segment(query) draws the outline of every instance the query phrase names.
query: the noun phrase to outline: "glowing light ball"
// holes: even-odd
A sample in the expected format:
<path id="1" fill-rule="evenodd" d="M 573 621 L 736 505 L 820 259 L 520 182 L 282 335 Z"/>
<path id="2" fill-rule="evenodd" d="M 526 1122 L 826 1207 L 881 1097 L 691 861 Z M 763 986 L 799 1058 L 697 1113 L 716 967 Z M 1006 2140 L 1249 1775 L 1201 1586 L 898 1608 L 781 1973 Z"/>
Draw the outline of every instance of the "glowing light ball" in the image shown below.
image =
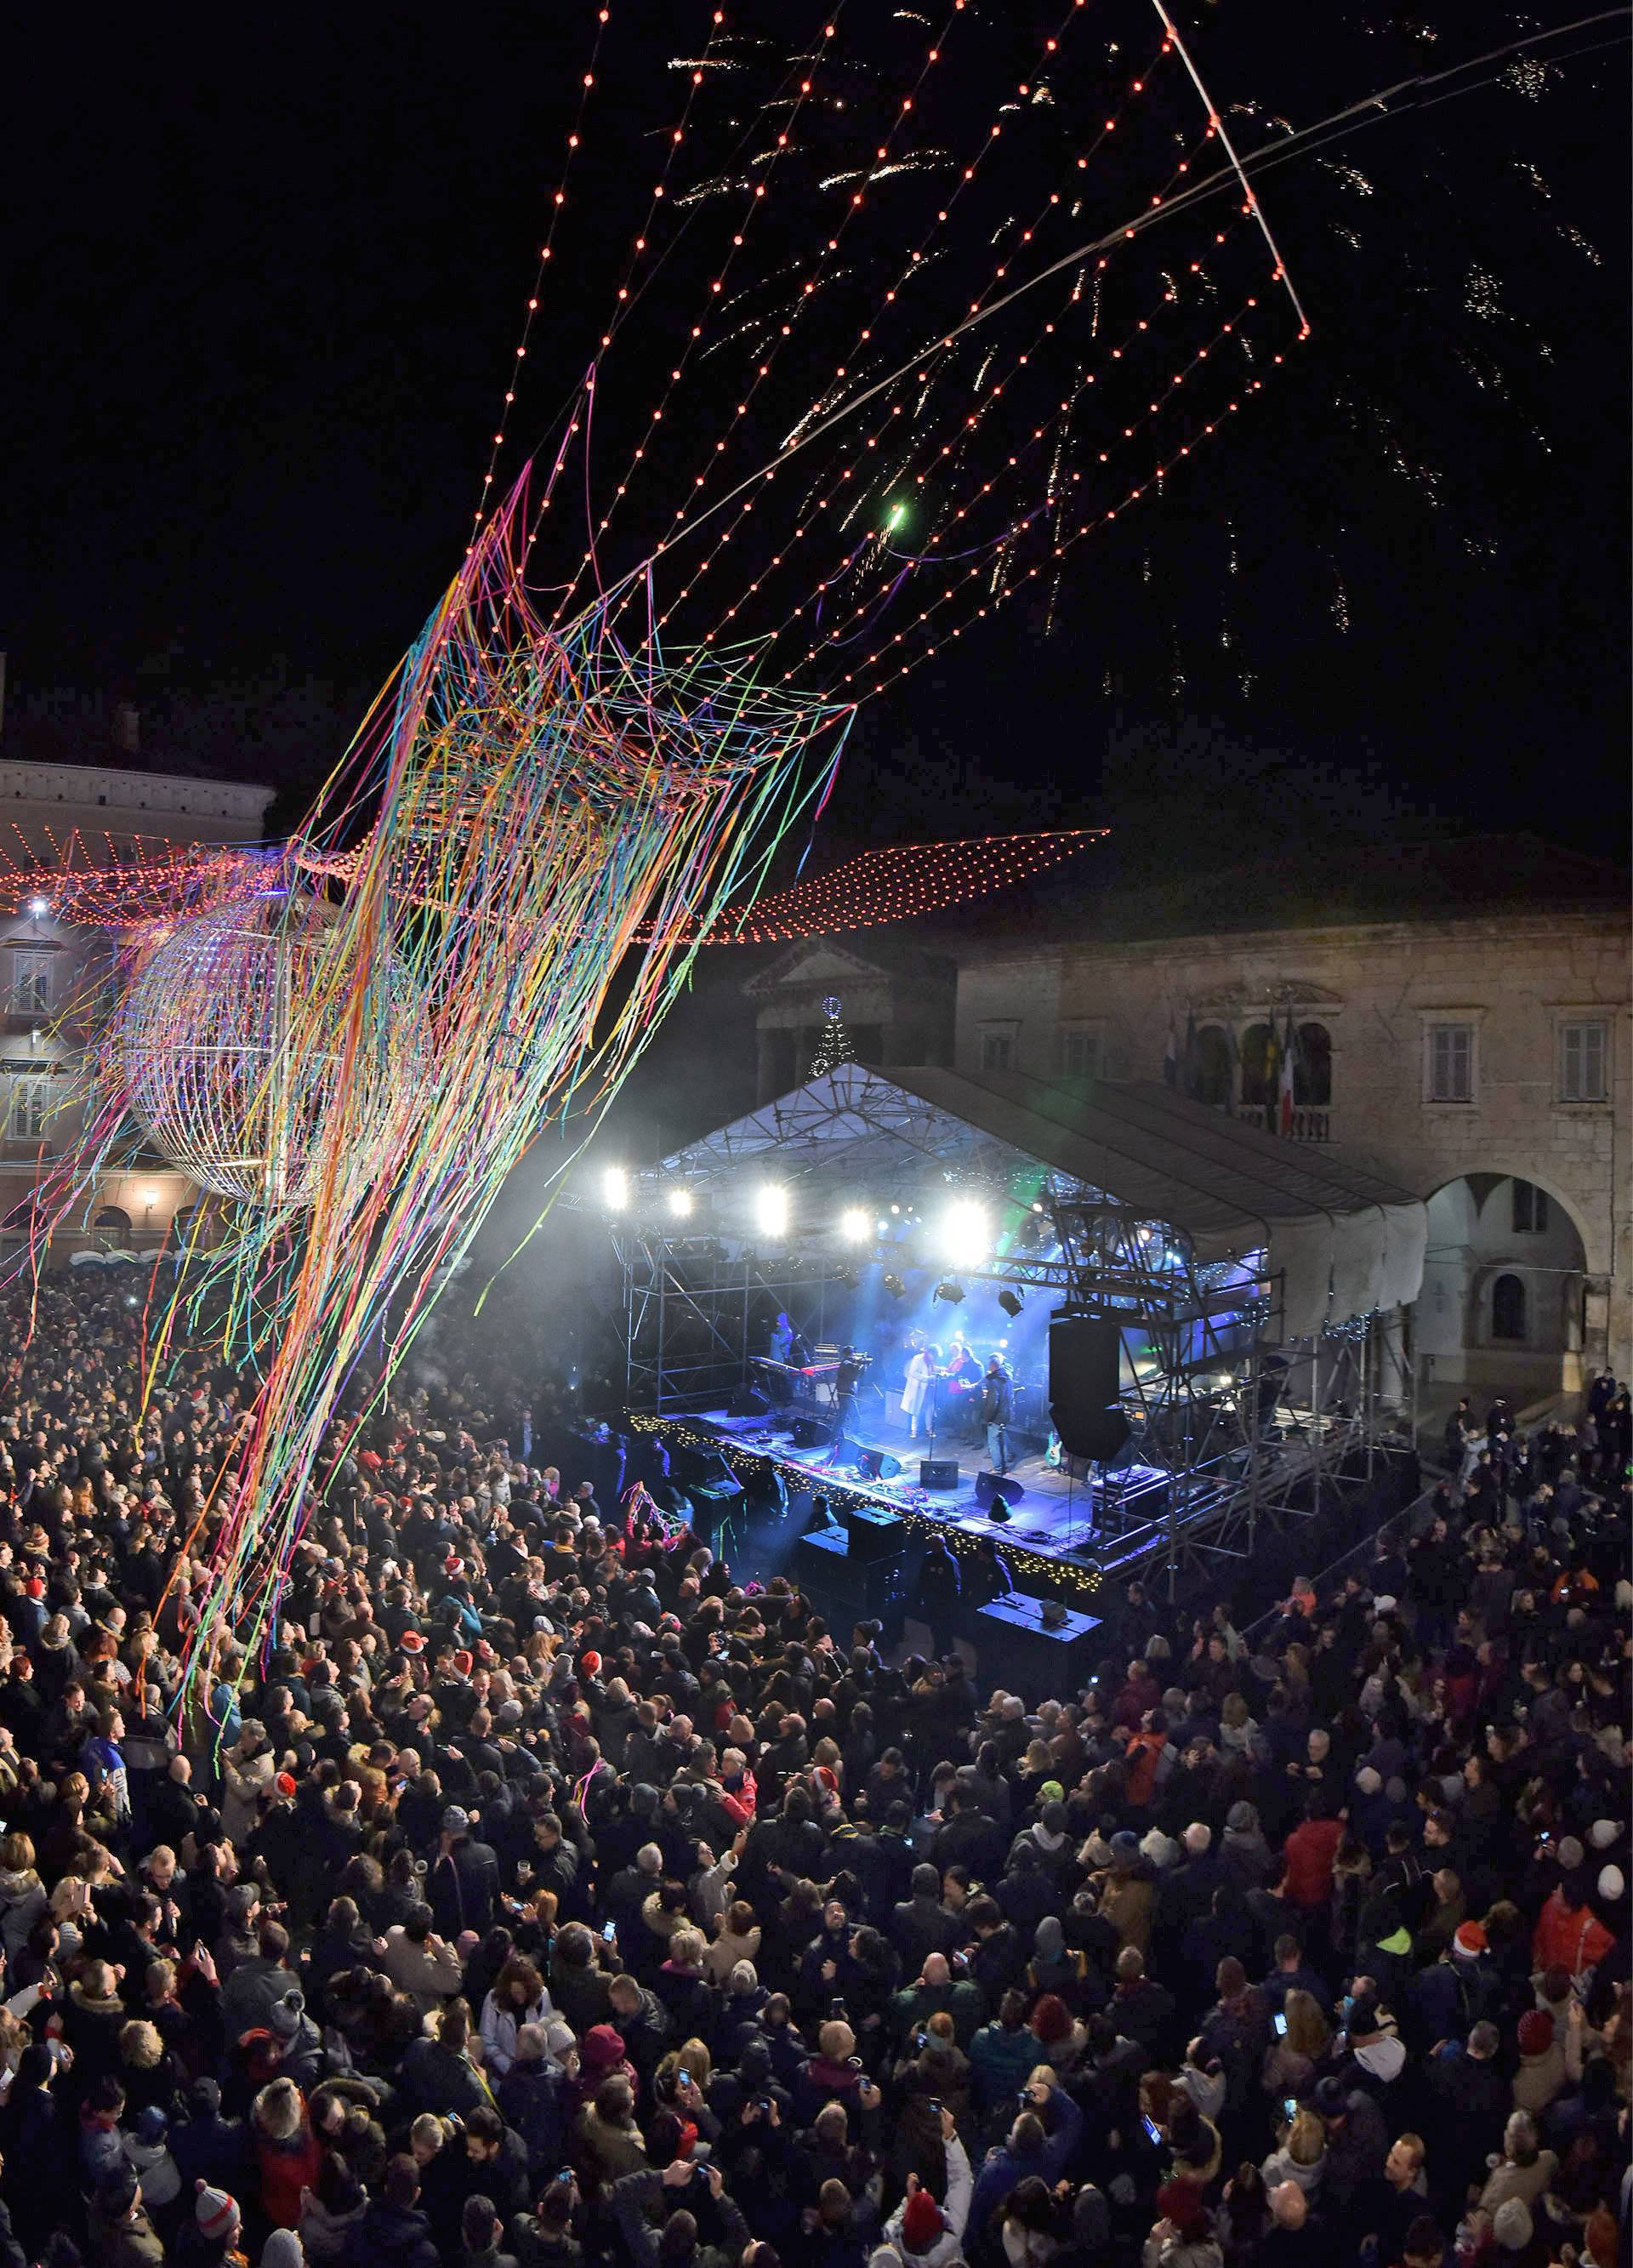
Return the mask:
<path id="1" fill-rule="evenodd" d="M 353 987 L 326 907 L 279 890 L 215 908 L 180 924 L 145 961 L 121 1011 L 120 1057 L 131 1108 L 165 1156 L 201 1187 L 248 1205 L 272 1208 L 310 1204 L 318 1189 L 323 1131 L 340 1091 Z M 369 1018 L 364 1043 L 354 1039 L 350 1075 L 351 1126 L 342 1172 L 348 1186 L 367 1185 L 379 1139 L 412 1100 L 423 1075 L 423 1028 L 412 988 L 398 966 L 386 968 L 387 1012 Z"/>

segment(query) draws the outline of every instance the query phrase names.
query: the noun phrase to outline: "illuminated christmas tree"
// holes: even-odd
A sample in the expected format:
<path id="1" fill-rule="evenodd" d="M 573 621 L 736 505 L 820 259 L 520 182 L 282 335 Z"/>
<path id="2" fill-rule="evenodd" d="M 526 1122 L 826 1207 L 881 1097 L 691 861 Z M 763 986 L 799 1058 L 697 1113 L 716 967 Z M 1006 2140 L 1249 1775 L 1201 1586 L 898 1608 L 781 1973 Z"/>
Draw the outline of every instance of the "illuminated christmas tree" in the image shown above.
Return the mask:
<path id="1" fill-rule="evenodd" d="M 841 1018 L 841 1002 L 836 997 L 829 996 L 821 1004 L 826 1023 L 813 1055 L 808 1076 L 813 1080 L 828 1074 L 842 1064 L 857 1060 Z"/>

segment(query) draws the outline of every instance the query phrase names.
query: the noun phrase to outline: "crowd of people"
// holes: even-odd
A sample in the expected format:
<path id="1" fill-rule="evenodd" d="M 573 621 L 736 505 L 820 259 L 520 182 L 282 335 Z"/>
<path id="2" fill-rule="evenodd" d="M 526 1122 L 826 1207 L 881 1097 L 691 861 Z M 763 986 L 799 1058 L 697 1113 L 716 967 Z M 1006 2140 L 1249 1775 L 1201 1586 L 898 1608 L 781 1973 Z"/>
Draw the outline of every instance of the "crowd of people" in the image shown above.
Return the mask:
<path id="1" fill-rule="evenodd" d="M 175 1359 L 143 1406 L 142 1311 L 105 1284 L 51 1277 L 31 1320 L 13 1303 L 0 1396 L 0 2266 L 273 2268 L 1541 2268 L 1624 2258 L 1632 2020 L 1626 1842 L 1629 1652 L 1627 1476 L 1557 1425 L 1527 1440 L 1500 1421 L 1416 1528 L 1326 1594 L 1303 1584 L 1251 1645 L 1224 1603 L 1185 1618 L 1130 1586 L 1107 1657 L 1082 1691 L 1054 1698 L 973 1679 L 967 1647 L 894 1661 L 876 1624 L 833 1629 L 786 1580 L 744 1587 L 708 1549 L 529 1461 L 525 1436 L 470 1376 L 407 1381 L 342 1440 L 258 1653 L 224 1646 L 184 1690 L 180 1658 L 212 1596 L 209 1555 L 244 1422 L 240 1383 L 208 1348 Z"/>

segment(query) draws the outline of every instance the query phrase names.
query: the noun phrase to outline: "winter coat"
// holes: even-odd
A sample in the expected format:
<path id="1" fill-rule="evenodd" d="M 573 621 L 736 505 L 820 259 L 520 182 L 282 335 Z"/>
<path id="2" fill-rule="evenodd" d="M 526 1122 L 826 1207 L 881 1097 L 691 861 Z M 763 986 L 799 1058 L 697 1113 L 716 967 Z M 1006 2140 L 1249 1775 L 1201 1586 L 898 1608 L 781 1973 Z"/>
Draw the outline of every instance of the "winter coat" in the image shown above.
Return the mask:
<path id="1" fill-rule="evenodd" d="M 1144 1953 L 1149 1946 L 1155 1899 L 1155 1883 L 1149 1871 L 1131 1870 L 1126 1873 L 1113 1871 L 1103 1877 L 1099 1911 L 1118 1932 L 1120 1950 L 1131 1945 Z"/>
<path id="2" fill-rule="evenodd" d="M 0 1870 L 0 1933 L 8 1966 L 22 1953 L 33 1925 L 47 1910 L 47 1894 L 39 1876 L 33 1868 L 23 1870 Z"/>
<path id="3" fill-rule="evenodd" d="M 123 2155 L 140 2180 L 144 2204 L 158 2208 L 173 2203 L 180 2193 L 181 2176 L 166 2146 L 144 2144 L 129 2131 L 121 2138 Z"/>
<path id="4" fill-rule="evenodd" d="M 276 2228 L 297 2229 L 301 2219 L 303 2192 L 317 2182 L 322 2161 L 322 2149 L 304 2111 L 297 2132 L 286 2139 L 275 2139 L 251 2126 L 259 2179 L 260 2200 L 264 2218 Z"/>
<path id="5" fill-rule="evenodd" d="M 301 2193 L 298 2236 L 309 2264 L 329 2264 L 338 2262 L 357 2238 L 369 2205 L 365 2196 L 347 2213 L 334 2213 L 310 2188 Z"/>
<path id="6" fill-rule="evenodd" d="M 459 1996 L 463 1989 L 462 1970 L 456 1954 L 445 1943 L 434 1953 L 425 1942 L 415 1943 L 399 1925 L 386 1932 L 386 1951 L 377 1963 L 395 1985 L 410 1995 L 422 2015 L 430 2013 L 449 1999 Z"/>
<path id="7" fill-rule="evenodd" d="M 371 2204 L 360 2220 L 344 2257 L 345 2268 L 440 2268 L 440 2257 L 425 2213 L 416 2209 L 400 2210 L 382 2199 Z"/>
<path id="8" fill-rule="evenodd" d="M 1534 2213 L 1538 2198 L 1550 2185 L 1559 2166 L 1556 2153 L 1549 2149 L 1541 2149 L 1531 2165 L 1519 2165 L 1505 2158 L 1490 2173 L 1478 2201 L 1482 2210 L 1494 2216 L 1500 2205 L 1515 2197 Z"/>
<path id="9" fill-rule="evenodd" d="M 239 1760 L 226 1753 L 222 1757 L 223 1793 L 221 1808 L 223 1837 L 241 1847 L 254 1833 L 259 1818 L 259 1796 L 272 1785 L 276 1769 L 276 1759 L 268 1748 L 252 1758 Z"/>
<path id="10" fill-rule="evenodd" d="M 1564 2053 L 1557 2035 L 1540 2055 L 1522 2053 L 1513 2083 L 1513 2099 L 1516 2107 L 1539 2117 L 1565 2087 L 1566 2073 Z"/>
<path id="11" fill-rule="evenodd" d="M 483 1999 L 479 2027 L 484 2049 L 483 2064 L 491 2079 L 502 2078 L 516 2061 L 518 2032 L 524 2024 L 545 2024 L 555 2013 L 548 1992 L 542 1987 L 534 2002 L 519 2012 L 511 2005 L 499 2003 L 490 1990 Z"/>

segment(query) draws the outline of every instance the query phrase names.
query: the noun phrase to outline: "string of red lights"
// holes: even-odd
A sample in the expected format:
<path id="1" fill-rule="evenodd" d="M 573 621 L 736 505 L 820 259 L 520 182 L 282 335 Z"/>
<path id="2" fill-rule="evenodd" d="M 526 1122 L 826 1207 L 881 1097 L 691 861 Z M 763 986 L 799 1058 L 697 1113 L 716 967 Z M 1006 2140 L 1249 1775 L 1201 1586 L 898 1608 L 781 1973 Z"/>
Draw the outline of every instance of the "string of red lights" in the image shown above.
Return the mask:
<path id="1" fill-rule="evenodd" d="M 920 245 L 908 254 L 894 285 L 884 294 L 886 304 L 892 301 L 930 253 L 963 191 L 977 176 L 982 160 L 1001 132 L 1001 120 L 995 120 L 972 164 L 962 169 L 959 181 Z M 836 468 L 827 496 L 802 508 L 802 520 L 788 539 L 789 544 L 803 540 L 812 524 L 803 514 L 829 508 L 837 498 L 843 483 L 853 479 L 870 452 L 876 451 L 894 416 L 901 414 L 901 404 L 895 402 L 854 448 L 851 457 Z M 717 539 L 660 622 L 659 628 L 719 558 L 736 530 L 730 525 Z M 1000 257 L 968 307 L 969 317 L 978 317 L 1010 272 L 1010 259 Z M 1085 170 L 1108 136 L 1114 131 L 1126 114 L 1126 103 L 1110 118 L 1087 150 L 1076 154 L 1075 170 Z M 732 620 L 762 578 L 757 578 L 741 591 L 705 636 L 704 643 L 714 643 L 725 622 Z M 1029 245 L 1052 210 L 1061 205 L 1061 193 L 1056 190 L 1033 216 L 1031 225 L 1020 232 L 1019 242 Z M 845 360 L 835 365 L 834 383 L 845 379 L 856 354 L 871 339 L 871 327 L 862 329 Z M 1145 72 L 1131 83 L 1130 94 L 1143 94 L 1155 63 L 1172 50 L 1166 39 Z M 927 358 L 953 346 L 950 337 L 928 342 L 923 352 Z M 769 651 L 802 610 L 798 608 L 765 641 Z M 1026 98 L 1032 92 L 1032 80 L 1022 80 L 1017 87 L 1018 97 Z M 1058 34 L 1045 41 L 1045 55 L 1053 55 L 1060 46 Z M 738 520 L 755 505 L 752 494 L 740 506 Z M 1062 33 L 1072 18 L 1069 14 L 1060 27 Z"/>

